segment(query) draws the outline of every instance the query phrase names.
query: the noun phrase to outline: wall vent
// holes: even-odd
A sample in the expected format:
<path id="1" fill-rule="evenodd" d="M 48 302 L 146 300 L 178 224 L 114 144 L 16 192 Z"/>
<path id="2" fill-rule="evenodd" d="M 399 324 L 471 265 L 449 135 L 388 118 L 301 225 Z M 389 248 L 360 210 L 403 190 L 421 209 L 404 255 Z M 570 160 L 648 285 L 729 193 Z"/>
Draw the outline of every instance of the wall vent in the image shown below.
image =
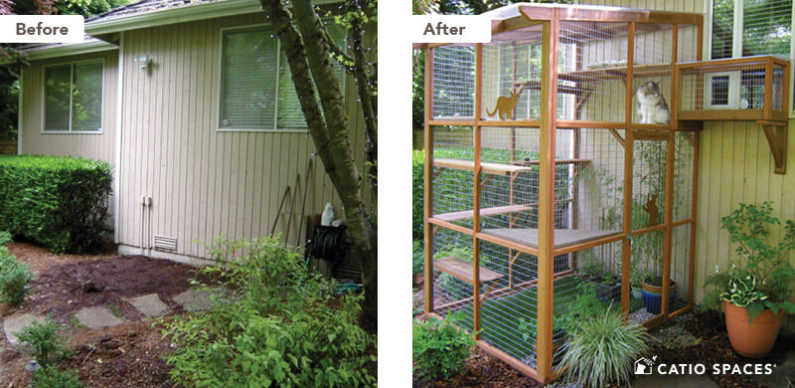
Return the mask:
<path id="1" fill-rule="evenodd" d="M 176 238 L 160 236 L 154 236 L 154 248 L 159 250 L 174 251 L 177 249 L 177 240 Z"/>

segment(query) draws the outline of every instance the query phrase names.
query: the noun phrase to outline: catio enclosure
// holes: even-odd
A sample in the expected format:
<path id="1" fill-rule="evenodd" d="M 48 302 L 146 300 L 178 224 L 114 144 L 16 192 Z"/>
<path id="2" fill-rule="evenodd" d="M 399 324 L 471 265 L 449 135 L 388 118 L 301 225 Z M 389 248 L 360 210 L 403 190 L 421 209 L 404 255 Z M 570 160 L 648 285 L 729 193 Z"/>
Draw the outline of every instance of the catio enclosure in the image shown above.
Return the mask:
<path id="1" fill-rule="evenodd" d="M 540 381 L 548 382 L 558 374 L 555 351 L 566 339 L 566 320 L 572 320 L 578 295 L 593 293 L 604 303 L 622 309 L 628 319 L 653 326 L 692 307 L 698 134 L 702 120 L 725 118 L 756 120 L 772 131 L 786 121 L 788 63 L 767 57 L 701 63 L 702 15 L 607 7 L 516 4 L 492 11 L 493 40 L 486 44 L 425 45 L 425 274 L 426 312 L 442 316 L 458 314 L 460 324 L 475 332 L 480 347 Z M 649 123 L 641 118 L 636 90 L 653 81 L 669 108 L 668 122 Z"/>

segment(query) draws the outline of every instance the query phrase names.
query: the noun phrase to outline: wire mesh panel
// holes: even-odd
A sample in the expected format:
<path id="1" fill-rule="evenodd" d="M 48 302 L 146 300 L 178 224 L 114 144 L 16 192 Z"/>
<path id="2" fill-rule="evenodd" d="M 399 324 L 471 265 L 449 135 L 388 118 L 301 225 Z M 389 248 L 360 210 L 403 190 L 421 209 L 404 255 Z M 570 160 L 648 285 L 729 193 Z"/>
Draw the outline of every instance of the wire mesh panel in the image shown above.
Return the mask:
<path id="1" fill-rule="evenodd" d="M 673 50 L 672 42 L 673 36 L 673 25 L 667 24 L 637 23 L 635 31 L 633 81 L 633 123 L 645 124 L 670 125 L 671 80 L 671 66 Z"/>
<path id="2" fill-rule="evenodd" d="M 665 212 L 666 149 L 668 133 L 661 131 L 644 131 L 637 130 L 634 132 L 633 167 L 632 216 L 632 230 L 638 230 L 662 225 Z"/>
<path id="3" fill-rule="evenodd" d="M 675 137 L 674 172 L 673 201 L 673 220 L 676 221 L 690 219 L 692 216 L 692 203 L 695 155 L 695 138 L 696 136 L 694 132 L 676 132 Z"/>
<path id="4" fill-rule="evenodd" d="M 643 322 L 661 313 L 662 298 L 661 293 L 663 265 L 662 267 L 664 236 L 664 231 L 655 231 L 632 236 L 631 249 L 631 268 L 630 282 L 635 290 L 633 299 L 637 299 L 639 290 L 642 307 L 636 302 L 635 310 L 630 315 L 630 320 L 636 322 Z"/>
<path id="5" fill-rule="evenodd" d="M 435 218 L 459 224 L 471 228 L 471 215 L 474 204 L 474 158 L 475 152 L 473 139 L 474 131 L 472 127 L 441 126 L 435 126 L 431 128 L 433 132 L 433 151 L 432 192 L 432 213 Z"/>
<path id="6" fill-rule="evenodd" d="M 486 120 L 515 120 L 538 119 L 540 115 L 540 102 L 542 49 L 541 26 L 537 25 L 509 32 L 496 38 L 489 44 L 483 44 L 482 101 L 482 108 L 481 117 Z"/>
<path id="7" fill-rule="evenodd" d="M 572 130 L 574 137 L 574 163 L 564 166 L 570 170 L 571 182 L 570 188 L 556 184 L 556 191 L 560 197 L 562 190 L 570 190 L 571 205 L 569 227 L 584 237 L 590 235 L 594 238 L 604 237 L 622 231 L 623 209 L 624 165 L 624 148 L 625 130 L 616 130 L 582 128 Z M 562 236 L 561 231 L 556 231 L 556 245 Z"/>
<path id="8" fill-rule="evenodd" d="M 674 228 L 672 234 L 671 278 L 677 285 L 673 291 L 672 302 L 668 310 L 672 312 L 686 305 L 688 301 L 688 297 L 690 269 L 690 264 L 691 232 L 692 228 L 692 224 L 686 224 Z"/>
<path id="9" fill-rule="evenodd" d="M 559 100 L 558 118 L 565 120 L 616 122 L 624 121 L 625 82 L 626 78 L 628 25 L 623 23 L 586 22 L 562 21 L 559 28 L 559 55 L 558 94 L 564 98 Z"/>
<path id="10" fill-rule="evenodd" d="M 434 119 L 470 119 L 474 118 L 475 94 L 475 46 L 443 46 L 433 49 L 433 75 L 432 79 L 433 93 L 432 110 Z"/>
<path id="11" fill-rule="evenodd" d="M 680 24 L 678 27 L 677 37 L 678 35 L 677 44 L 677 63 L 692 62 L 699 60 L 698 55 L 698 43 L 700 39 L 698 35 L 698 26 L 690 24 Z"/>
<path id="12" fill-rule="evenodd" d="M 470 275 L 472 271 L 473 253 L 473 241 L 471 237 L 462 233 L 443 228 L 435 228 L 433 240 L 433 277 L 432 281 L 433 289 L 433 311 L 443 316 L 455 313 L 459 313 L 471 320 L 472 312 L 473 283 Z"/>

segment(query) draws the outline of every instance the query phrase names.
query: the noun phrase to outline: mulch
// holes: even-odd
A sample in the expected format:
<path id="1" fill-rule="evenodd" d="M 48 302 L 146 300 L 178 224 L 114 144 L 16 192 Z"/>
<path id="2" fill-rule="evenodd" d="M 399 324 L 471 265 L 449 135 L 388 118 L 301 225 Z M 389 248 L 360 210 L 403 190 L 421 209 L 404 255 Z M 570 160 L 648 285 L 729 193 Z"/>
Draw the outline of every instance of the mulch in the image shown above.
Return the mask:
<path id="1" fill-rule="evenodd" d="M 66 327 L 62 334 L 70 339 L 70 347 L 76 351 L 65 363 L 66 368 L 75 369 L 86 387 L 168 387 L 173 385 L 168 378 L 169 367 L 161 357 L 171 351 L 168 341 L 162 339 L 160 326 L 156 327 L 139 312 L 125 301 L 129 298 L 155 292 L 176 313 L 184 312 L 170 297 L 190 288 L 189 279 L 194 277 L 195 268 L 182 264 L 139 256 L 118 256 L 111 252 L 95 255 L 55 255 L 40 247 L 25 243 L 9 243 L 9 249 L 21 261 L 30 265 L 36 276 L 31 283 L 32 292 L 21 306 L 16 307 L 0 304 L 0 316 L 4 317 L 19 313 L 30 313 L 48 316 Z M 116 306 L 128 323 L 113 327 L 95 330 L 73 327 L 72 316 L 79 308 L 97 305 Z M 5 340 L 0 340 L 0 370 L 6 369 L 2 376 L 3 387 L 26 387 L 31 374 L 23 369 L 29 358 L 9 346 Z"/>

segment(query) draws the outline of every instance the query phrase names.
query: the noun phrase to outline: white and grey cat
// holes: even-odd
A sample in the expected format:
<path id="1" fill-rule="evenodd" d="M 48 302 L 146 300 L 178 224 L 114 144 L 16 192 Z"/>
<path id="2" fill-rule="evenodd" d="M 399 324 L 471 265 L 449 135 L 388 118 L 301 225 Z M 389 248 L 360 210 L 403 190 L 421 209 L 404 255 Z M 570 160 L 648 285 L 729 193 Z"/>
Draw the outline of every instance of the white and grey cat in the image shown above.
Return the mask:
<path id="1" fill-rule="evenodd" d="M 661 92 L 657 83 L 650 81 L 640 86 L 636 92 L 636 97 L 638 101 L 638 112 L 640 115 L 640 119 L 639 123 L 644 124 L 657 124 L 666 125 L 670 123 L 670 111 L 665 99 Z"/>

